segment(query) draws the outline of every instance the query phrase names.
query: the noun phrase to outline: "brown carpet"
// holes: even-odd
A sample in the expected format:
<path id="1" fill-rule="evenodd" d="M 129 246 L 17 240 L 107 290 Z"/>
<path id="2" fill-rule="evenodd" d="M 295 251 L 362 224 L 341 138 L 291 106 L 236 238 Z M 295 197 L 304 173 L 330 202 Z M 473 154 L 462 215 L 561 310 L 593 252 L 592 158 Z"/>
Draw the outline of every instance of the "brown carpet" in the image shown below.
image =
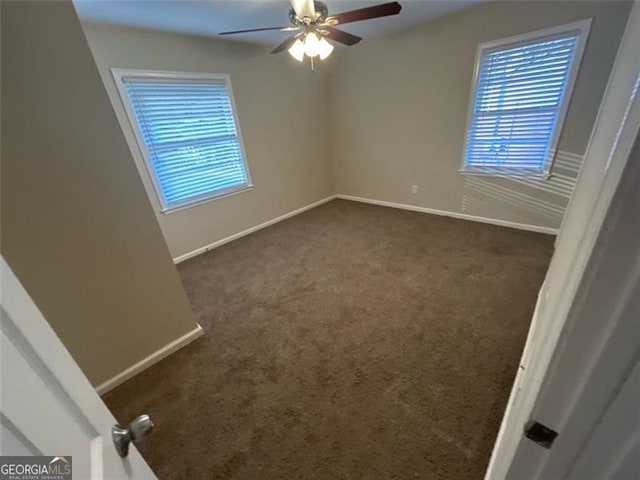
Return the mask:
<path id="1" fill-rule="evenodd" d="M 552 252 L 553 237 L 454 219 L 337 200 L 180 264 L 179 271 L 206 336 L 107 394 L 105 400 L 121 423 L 144 411 L 150 413 L 158 427 L 140 448 L 160 479 L 325 479 L 482 479 L 517 366 L 537 294 Z"/>

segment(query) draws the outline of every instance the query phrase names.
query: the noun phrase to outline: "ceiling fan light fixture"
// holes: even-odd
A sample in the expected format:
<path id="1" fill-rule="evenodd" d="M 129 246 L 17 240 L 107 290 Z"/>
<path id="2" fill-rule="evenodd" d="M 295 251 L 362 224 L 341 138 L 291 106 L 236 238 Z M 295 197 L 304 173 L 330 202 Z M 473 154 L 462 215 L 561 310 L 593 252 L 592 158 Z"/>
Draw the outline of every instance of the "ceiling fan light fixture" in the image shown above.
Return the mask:
<path id="1" fill-rule="evenodd" d="M 299 62 L 303 62 L 305 51 L 305 47 L 303 43 L 299 38 L 294 43 L 288 50 L 289 54 L 295 59 Z"/>
<path id="2" fill-rule="evenodd" d="M 324 37 L 322 37 L 319 42 L 319 56 L 321 60 L 325 60 L 332 52 L 334 48 Z"/>
<path id="3" fill-rule="evenodd" d="M 289 54 L 299 62 L 303 62 L 305 55 L 309 56 L 312 72 L 314 63 L 314 57 L 318 57 L 322 60 L 328 59 L 335 46 L 327 40 L 327 38 L 336 44 L 352 46 L 358 43 L 362 38 L 334 27 L 350 23 L 395 15 L 399 14 L 402 8 L 398 1 L 393 1 L 385 3 L 343 12 L 329 16 L 328 6 L 320 0 L 290 0 L 291 6 L 289 13 L 290 26 L 285 26 L 254 28 L 250 29 L 222 32 L 218 35 L 226 35 L 268 31 L 294 32 L 272 50 L 270 54 L 276 54 L 288 49 Z"/>
<path id="4" fill-rule="evenodd" d="M 310 32 L 306 34 L 304 45 L 304 52 L 307 56 L 311 57 L 315 57 L 319 55 L 320 51 L 320 40 L 315 32 Z"/>

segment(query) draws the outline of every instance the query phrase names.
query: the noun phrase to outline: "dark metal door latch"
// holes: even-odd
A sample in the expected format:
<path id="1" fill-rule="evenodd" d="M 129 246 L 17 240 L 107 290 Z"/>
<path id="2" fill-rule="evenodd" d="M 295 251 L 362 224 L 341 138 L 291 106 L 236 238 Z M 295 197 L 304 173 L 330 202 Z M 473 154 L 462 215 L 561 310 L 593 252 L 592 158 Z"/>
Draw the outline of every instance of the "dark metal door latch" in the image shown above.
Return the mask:
<path id="1" fill-rule="evenodd" d="M 550 428 L 534 420 L 529 420 L 525 425 L 524 432 L 526 437 L 546 449 L 550 449 L 555 439 L 558 435 L 558 433 Z"/>

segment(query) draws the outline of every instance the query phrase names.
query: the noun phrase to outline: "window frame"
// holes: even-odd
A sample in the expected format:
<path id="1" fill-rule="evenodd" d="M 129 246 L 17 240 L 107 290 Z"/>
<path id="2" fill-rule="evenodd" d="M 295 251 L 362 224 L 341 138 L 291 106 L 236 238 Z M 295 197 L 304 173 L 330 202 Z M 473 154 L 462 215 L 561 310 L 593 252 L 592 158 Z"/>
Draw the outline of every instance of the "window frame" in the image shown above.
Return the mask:
<path id="1" fill-rule="evenodd" d="M 513 36 L 480 43 L 476 50 L 474 70 L 468 104 L 463 146 L 461 166 L 458 173 L 465 175 L 472 175 L 506 177 L 531 177 L 547 179 L 551 176 L 551 169 L 554 163 L 558 144 L 564 125 L 576 82 L 578 73 L 580 69 L 592 22 L 592 18 L 585 19 L 537 30 Z M 501 47 L 505 48 L 547 39 L 556 36 L 570 33 L 572 32 L 578 33 L 574 55 L 567 79 L 566 89 L 562 97 L 552 135 L 547 150 L 547 156 L 543 169 L 535 169 L 520 167 L 499 167 L 493 166 L 471 167 L 466 165 L 466 154 L 471 126 L 473 121 L 481 61 L 485 52 Z"/>
<path id="2" fill-rule="evenodd" d="M 129 124 L 136 140 L 136 147 L 142 158 L 161 209 L 161 213 L 168 214 L 252 190 L 254 186 L 252 181 L 234 96 L 229 74 L 183 72 L 140 69 L 133 69 L 111 68 L 111 72 L 119 94 Z M 138 78 L 146 80 L 160 79 L 186 83 L 191 82 L 223 81 L 228 94 L 246 176 L 246 183 L 240 185 L 217 190 L 184 199 L 178 203 L 168 205 L 165 201 L 162 189 L 156 176 L 150 154 L 126 91 L 125 80 Z"/>

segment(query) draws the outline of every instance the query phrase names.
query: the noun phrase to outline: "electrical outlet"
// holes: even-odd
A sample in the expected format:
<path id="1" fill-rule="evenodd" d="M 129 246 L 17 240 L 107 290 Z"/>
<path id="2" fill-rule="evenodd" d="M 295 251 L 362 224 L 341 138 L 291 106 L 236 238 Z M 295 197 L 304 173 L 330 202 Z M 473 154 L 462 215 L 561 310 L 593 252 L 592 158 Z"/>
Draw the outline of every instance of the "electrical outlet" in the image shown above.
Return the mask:
<path id="1" fill-rule="evenodd" d="M 412 194 L 416 194 L 418 191 L 418 185 L 412 185 L 411 192 Z"/>

